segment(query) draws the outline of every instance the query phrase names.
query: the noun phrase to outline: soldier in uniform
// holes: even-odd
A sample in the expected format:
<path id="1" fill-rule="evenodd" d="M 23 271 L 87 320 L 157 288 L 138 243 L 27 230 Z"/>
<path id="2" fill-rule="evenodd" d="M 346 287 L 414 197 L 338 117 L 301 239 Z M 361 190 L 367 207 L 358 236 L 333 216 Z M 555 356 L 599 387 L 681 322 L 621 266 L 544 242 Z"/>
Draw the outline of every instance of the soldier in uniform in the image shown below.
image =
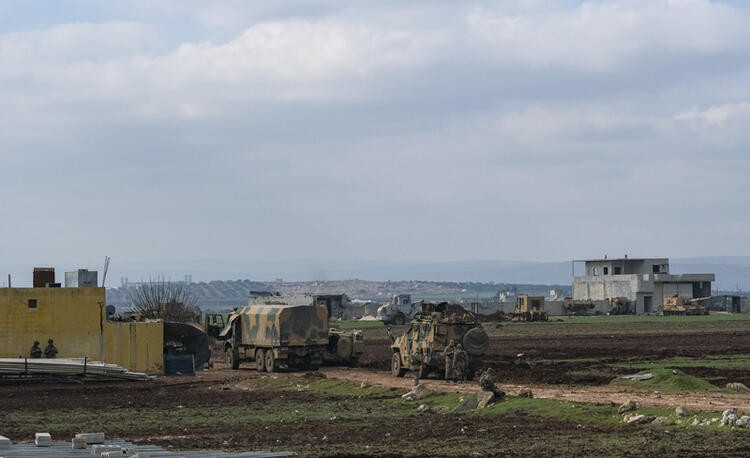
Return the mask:
<path id="1" fill-rule="evenodd" d="M 42 348 L 41 350 L 39 341 L 35 341 L 32 346 L 30 350 L 30 357 L 33 358 L 41 358 L 42 354 Z"/>
<path id="2" fill-rule="evenodd" d="M 420 374 L 422 370 L 423 361 L 423 357 L 420 350 L 410 353 L 409 357 L 410 369 L 413 373 L 414 377 L 413 385 L 415 386 L 419 385 L 420 379 Z"/>
<path id="3" fill-rule="evenodd" d="M 461 344 L 457 344 L 453 359 L 453 365 L 454 379 L 461 383 L 466 380 L 468 369 L 469 362 L 468 355 Z"/>
<path id="4" fill-rule="evenodd" d="M 452 338 L 447 345 L 444 350 L 445 368 L 445 380 L 453 380 L 453 363 L 455 351 L 455 344 Z"/>
<path id="5" fill-rule="evenodd" d="M 44 350 L 44 354 L 45 358 L 56 358 L 58 351 L 54 344 L 53 339 L 49 339 L 48 344 Z"/>
<path id="6" fill-rule="evenodd" d="M 496 383 L 496 379 L 494 370 L 490 367 L 485 370 L 480 377 L 479 382 L 480 386 L 483 391 L 490 391 L 497 397 L 501 397 L 505 396 L 505 392 L 499 390 L 495 384 Z"/>

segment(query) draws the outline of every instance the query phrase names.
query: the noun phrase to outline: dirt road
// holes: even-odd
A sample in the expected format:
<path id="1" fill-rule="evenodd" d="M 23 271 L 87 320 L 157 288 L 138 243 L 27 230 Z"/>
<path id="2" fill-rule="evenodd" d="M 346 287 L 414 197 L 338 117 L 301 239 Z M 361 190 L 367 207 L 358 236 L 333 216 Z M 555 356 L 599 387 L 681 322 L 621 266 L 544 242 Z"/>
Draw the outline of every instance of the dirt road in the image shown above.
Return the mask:
<path id="1" fill-rule="evenodd" d="M 671 393 L 623 389 L 610 386 L 589 386 L 583 387 L 539 384 L 518 385 L 500 383 L 499 385 L 507 394 L 516 395 L 522 388 L 530 388 L 535 397 L 582 403 L 606 404 L 613 403 L 620 404 L 632 399 L 642 406 L 649 407 L 674 408 L 681 405 L 690 410 L 721 412 L 728 408 L 737 408 L 742 411 L 750 411 L 750 393 L 712 393 L 702 392 L 698 393 L 688 392 Z M 367 382 L 371 384 L 394 388 L 401 388 L 405 392 L 412 388 L 413 380 L 408 375 L 403 378 L 397 378 L 386 372 L 360 369 L 335 368 L 331 367 L 320 369 L 330 378 L 348 380 L 357 383 Z M 433 391 L 444 392 L 478 392 L 480 388 L 476 382 L 467 382 L 463 384 L 457 384 L 435 379 L 425 379 L 420 382 Z"/>

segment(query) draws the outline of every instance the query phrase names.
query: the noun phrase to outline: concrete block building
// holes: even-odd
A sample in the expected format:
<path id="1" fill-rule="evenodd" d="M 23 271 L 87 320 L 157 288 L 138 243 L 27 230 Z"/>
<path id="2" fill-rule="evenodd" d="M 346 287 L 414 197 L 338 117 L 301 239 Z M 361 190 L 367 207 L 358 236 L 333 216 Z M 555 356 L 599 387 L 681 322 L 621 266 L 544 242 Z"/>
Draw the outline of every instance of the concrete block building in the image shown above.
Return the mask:
<path id="1" fill-rule="evenodd" d="M 668 258 L 626 258 L 609 258 L 574 261 L 585 265 L 585 275 L 573 277 L 573 302 L 591 302 L 603 307 L 616 298 L 624 298 L 632 304 L 632 311 L 637 314 L 659 313 L 666 298 L 675 295 L 694 298 L 711 296 L 711 285 L 715 278 L 714 273 L 678 274 L 670 274 Z"/>
<path id="2" fill-rule="evenodd" d="M 28 288 L 9 287 L 0 289 L 0 358 L 18 358 L 29 357 L 32 343 L 38 340 L 44 348 L 48 339 L 53 339 L 58 351 L 57 358 L 83 358 L 117 364 L 131 370 L 153 373 L 163 373 L 165 359 L 170 346 L 179 343 L 183 353 L 193 353 L 196 367 L 207 361 L 210 354 L 207 337 L 204 332 L 189 324 L 166 322 L 162 320 L 139 321 L 110 321 L 105 300 L 106 296 L 105 288 L 96 286 L 96 271 L 80 270 L 66 274 L 66 283 L 77 285 L 72 287 L 62 287 L 55 281 L 54 268 L 36 268 L 34 272 L 34 287 Z"/>

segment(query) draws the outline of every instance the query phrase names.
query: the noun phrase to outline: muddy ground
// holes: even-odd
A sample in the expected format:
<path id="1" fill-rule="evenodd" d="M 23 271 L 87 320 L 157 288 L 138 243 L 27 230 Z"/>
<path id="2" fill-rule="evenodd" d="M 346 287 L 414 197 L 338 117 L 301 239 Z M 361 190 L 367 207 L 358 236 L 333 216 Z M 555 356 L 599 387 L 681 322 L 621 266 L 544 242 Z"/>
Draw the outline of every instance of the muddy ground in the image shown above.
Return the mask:
<path id="1" fill-rule="evenodd" d="M 505 384 L 565 384 L 598 385 L 607 384 L 617 375 L 628 369 L 616 370 L 604 367 L 609 363 L 655 360 L 674 357 L 700 357 L 742 354 L 750 354 L 750 331 L 743 332 L 646 335 L 525 337 L 491 337 L 489 353 L 484 357 L 485 365 L 495 367 Z M 366 350 L 361 360 L 361 367 L 388 371 L 392 354 L 387 339 L 377 340 L 371 339 L 365 342 Z M 703 368 L 695 368 L 688 371 L 693 375 L 700 376 L 717 385 L 724 385 L 728 381 L 745 383 L 750 387 L 750 370 Z M 592 362 L 570 361 L 582 359 L 597 360 Z"/>
<path id="2" fill-rule="evenodd" d="M 681 436 L 688 433 L 648 429 L 637 434 L 622 425 L 586 425 L 550 418 L 527 418 L 523 412 L 495 417 L 489 422 L 483 416 L 454 414 L 399 417 L 395 426 L 391 417 L 367 414 L 379 400 L 362 401 L 342 395 L 322 395 L 310 392 L 278 391 L 267 384 L 269 376 L 292 385 L 321 377 L 380 385 L 400 394 L 410 388 L 411 379 L 392 377 L 388 371 L 391 356 L 388 340 L 368 340 L 361 368 L 322 368 L 323 376 L 302 373 L 258 374 L 250 363 L 233 372 L 217 361 L 214 368 L 194 376 L 158 378 L 151 382 L 88 382 L 83 384 L 64 379 L 26 382 L 0 380 L 0 433 L 17 441 L 29 441 L 37 431 L 50 429 L 55 437 L 70 437 L 90 420 L 74 418 L 48 427 L 44 421 L 69 411 L 122 412 L 123 417 L 141 413 L 149 418 L 160 412 L 163 420 L 111 422 L 101 427 L 111 437 L 185 448 L 265 449 L 294 451 L 302 455 L 325 456 L 369 455 L 462 456 L 469 454 L 535 456 L 554 453 L 559 456 L 662 454 L 688 456 L 722 455 L 739 456 L 750 454 L 748 439 L 726 441 L 705 431 L 690 431 L 690 441 Z M 634 393 L 607 385 L 616 373 L 604 363 L 657 359 L 676 356 L 695 357 L 750 353 L 750 331 L 746 332 L 623 336 L 569 336 L 542 338 L 493 337 L 485 365 L 497 368 L 502 386 L 510 395 L 528 385 L 538 397 L 603 404 L 618 403 L 634 397 L 644 406 L 672 407 L 681 404 L 696 410 L 720 411 L 730 405 L 750 412 L 750 400 L 747 395 L 705 393 L 695 394 Z M 255 422 L 251 416 L 215 425 L 210 423 L 187 427 L 172 413 L 182 408 L 215 413 L 225 407 L 277 405 L 281 416 L 269 426 Z M 299 409 L 316 410 L 322 401 L 328 408 L 345 409 L 362 415 L 361 420 L 338 422 L 284 420 L 287 408 L 291 419 Z M 694 368 L 694 372 L 720 384 L 730 380 L 750 384 L 750 368 L 722 369 Z M 479 390 L 474 384 L 457 385 L 430 378 L 424 382 L 435 391 L 466 392 Z M 35 418 L 32 422 L 17 418 Z"/>

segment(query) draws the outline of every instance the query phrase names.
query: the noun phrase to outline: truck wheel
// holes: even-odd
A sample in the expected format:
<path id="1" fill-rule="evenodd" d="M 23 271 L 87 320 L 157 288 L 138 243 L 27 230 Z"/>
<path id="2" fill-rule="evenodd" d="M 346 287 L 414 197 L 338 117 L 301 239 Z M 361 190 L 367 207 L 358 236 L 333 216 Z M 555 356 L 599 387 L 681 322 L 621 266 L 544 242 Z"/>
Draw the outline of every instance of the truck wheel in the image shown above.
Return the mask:
<path id="1" fill-rule="evenodd" d="M 399 352 L 393 353 L 392 361 L 392 365 L 391 369 L 392 373 L 395 377 L 403 377 L 407 370 L 402 367 L 401 356 Z"/>
<path id="2" fill-rule="evenodd" d="M 395 325 L 403 325 L 405 322 L 405 317 L 403 313 L 398 313 L 392 320 Z"/>
<path id="3" fill-rule="evenodd" d="M 263 349 L 257 349 L 255 354 L 256 358 L 255 357 L 256 365 L 256 370 L 259 372 L 263 372 L 265 369 L 265 354 Z"/>
<path id="4" fill-rule="evenodd" d="M 231 369 L 235 370 L 239 369 L 240 362 L 239 351 L 232 348 L 229 348 L 226 353 L 227 353 L 227 363 L 231 368 Z"/>
<path id="5" fill-rule="evenodd" d="M 265 352 L 265 370 L 268 372 L 275 372 L 276 370 L 276 364 L 273 352 L 274 351 L 270 349 Z"/>

